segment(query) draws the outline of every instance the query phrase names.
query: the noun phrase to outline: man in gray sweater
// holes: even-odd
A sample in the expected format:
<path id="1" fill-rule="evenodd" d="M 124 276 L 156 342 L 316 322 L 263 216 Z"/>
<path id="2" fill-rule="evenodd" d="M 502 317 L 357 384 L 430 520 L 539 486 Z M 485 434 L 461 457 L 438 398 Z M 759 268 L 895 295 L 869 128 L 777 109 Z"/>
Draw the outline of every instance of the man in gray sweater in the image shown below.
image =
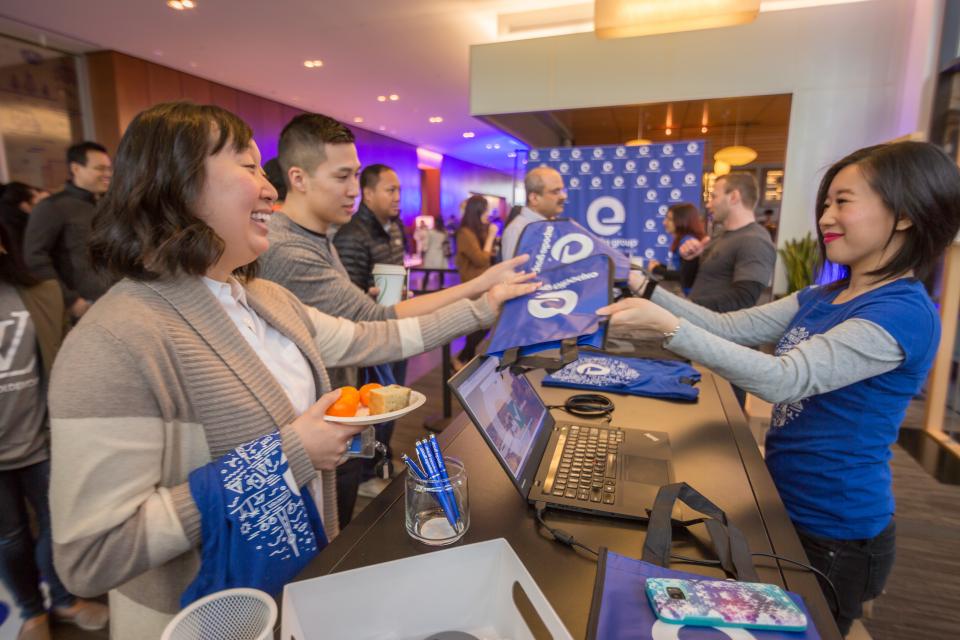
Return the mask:
<path id="1" fill-rule="evenodd" d="M 754 209 L 758 201 L 759 192 L 756 180 L 751 174 L 733 173 L 717 178 L 711 194 L 710 205 L 715 222 L 723 226 L 724 232 L 717 239 L 689 240 L 679 249 L 683 259 L 690 260 L 700 256 L 699 270 L 689 295 L 690 300 L 713 311 L 726 312 L 754 306 L 765 288 L 770 284 L 776 259 L 776 250 L 766 230 L 756 222 Z"/>
<path id="2" fill-rule="evenodd" d="M 329 236 L 330 226 L 343 224 L 350 219 L 359 190 L 358 175 L 360 164 L 352 132 L 340 122 L 321 114 L 301 114 L 286 125 L 280 136 L 278 158 L 288 188 L 282 210 L 274 213 L 270 221 L 269 248 L 259 259 L 262 277 L 280 284 L 292 292 L 304 303 L 332 316 L 345 318 L 357 322 L 413 317 L 429 313 L 463 298 L 474 298 L 501 281 L 523 260 L 512 261 L 496 266 L 470 282 L 426 295 L 402 301 L 390 307 L 380 305 L 352 282 Z M 339 517 L 342 524 L 349 522 L 355 502 L 362 469 L 359 460 L 354 459 L 337 467 Z M 333 388 L 357 383 L 357 368 L 328 369 Z"/>
<path id="3" fill-rule="evenodd" d="M 98 198 L 107 191 L 112 175 L 111 160 L 104 147 L 96 142 L 83 142 L 69 147 L 66 158 L 70 176 L 63 190 L 39 203 L 29 217 L 24 237 L 24 259 L 32 271 L 41 279 L 57 279 L 64 294 L 65 303 L 72 317 L 77 320 L 96 299 L 106 292 L 111 283 L 107 278 L 93 271 L 88 254 L 88 240 Z"/>

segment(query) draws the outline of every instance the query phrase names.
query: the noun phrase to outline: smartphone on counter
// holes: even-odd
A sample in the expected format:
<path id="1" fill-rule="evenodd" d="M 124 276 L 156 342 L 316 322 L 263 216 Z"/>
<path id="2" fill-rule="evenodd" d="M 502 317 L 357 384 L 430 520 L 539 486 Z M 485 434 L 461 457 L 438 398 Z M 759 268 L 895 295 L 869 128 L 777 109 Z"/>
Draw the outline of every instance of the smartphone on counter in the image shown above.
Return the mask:
<path id="1" fill-rule="evenodd" d="M 651 578 L 646 580 L 646 591 L 649 602 L 659 619 L 667 623 L 700 626 L 735 627 L 751 629 L 804 632 L 808 624 L 807 616 L 782 588 L 774 584 L 743 582 L 727 580 L 704 580 Z"/>

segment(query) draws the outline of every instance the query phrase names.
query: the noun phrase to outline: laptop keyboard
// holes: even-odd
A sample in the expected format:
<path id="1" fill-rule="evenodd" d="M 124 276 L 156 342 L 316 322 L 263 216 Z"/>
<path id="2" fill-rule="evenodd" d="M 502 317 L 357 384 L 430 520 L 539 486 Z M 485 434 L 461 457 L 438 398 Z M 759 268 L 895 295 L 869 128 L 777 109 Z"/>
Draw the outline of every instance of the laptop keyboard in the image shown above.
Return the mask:
<path id="1" fill-rule="evenodd" d="M 559 427 L 560 435 L 544 484 L 544 493 L 592 503 L 614 504 L 616 495 L 616 466 L 618 451 L 624 437 L 624 430 L 571 425 Z"/>

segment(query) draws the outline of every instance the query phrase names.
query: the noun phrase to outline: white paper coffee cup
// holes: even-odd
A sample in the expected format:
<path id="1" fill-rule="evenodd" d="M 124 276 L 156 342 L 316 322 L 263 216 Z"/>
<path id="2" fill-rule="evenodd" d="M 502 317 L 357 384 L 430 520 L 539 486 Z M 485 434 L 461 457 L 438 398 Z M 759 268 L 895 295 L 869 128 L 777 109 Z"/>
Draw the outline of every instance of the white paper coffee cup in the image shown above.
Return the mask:
<path id="1" fill-rule="evenodd" d="M 375 263 L 372 272 L 375 286 L 380 290 L 377 299 L 377 303 L 387 306 L 391 306 L 396 304 L 401 301 L 406 278 L 406 267 L 399 265 Z"/>

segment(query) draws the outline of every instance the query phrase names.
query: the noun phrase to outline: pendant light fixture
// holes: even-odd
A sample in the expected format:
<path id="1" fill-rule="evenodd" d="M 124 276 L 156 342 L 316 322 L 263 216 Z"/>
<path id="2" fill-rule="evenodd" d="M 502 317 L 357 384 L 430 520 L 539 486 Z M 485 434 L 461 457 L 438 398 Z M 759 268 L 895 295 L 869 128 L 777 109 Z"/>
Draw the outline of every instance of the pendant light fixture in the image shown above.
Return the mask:
<path id="1" fill-rule="evenodd" d="M 739 144 L 739 136 L 740 108 L 738 104 L 737 111 L 737 118 L 735 124 L 734 145 L 722 148 L 714 154 L 714 160 L 723 162 L 732 167 L 736 167 L 746 165 L 754 161 L 757 157 L 757 152 L 753 149 L 747 146 Z"/>
<path id="2" fill-rule="evenodd" d="M 643 137 L 644 113 L 643 109 L 641 108 L 638 113 L 638 119 L 637 138 L 626 141 L 624 146 L 640 146 L 652 144 L 652 141 Z"/>

